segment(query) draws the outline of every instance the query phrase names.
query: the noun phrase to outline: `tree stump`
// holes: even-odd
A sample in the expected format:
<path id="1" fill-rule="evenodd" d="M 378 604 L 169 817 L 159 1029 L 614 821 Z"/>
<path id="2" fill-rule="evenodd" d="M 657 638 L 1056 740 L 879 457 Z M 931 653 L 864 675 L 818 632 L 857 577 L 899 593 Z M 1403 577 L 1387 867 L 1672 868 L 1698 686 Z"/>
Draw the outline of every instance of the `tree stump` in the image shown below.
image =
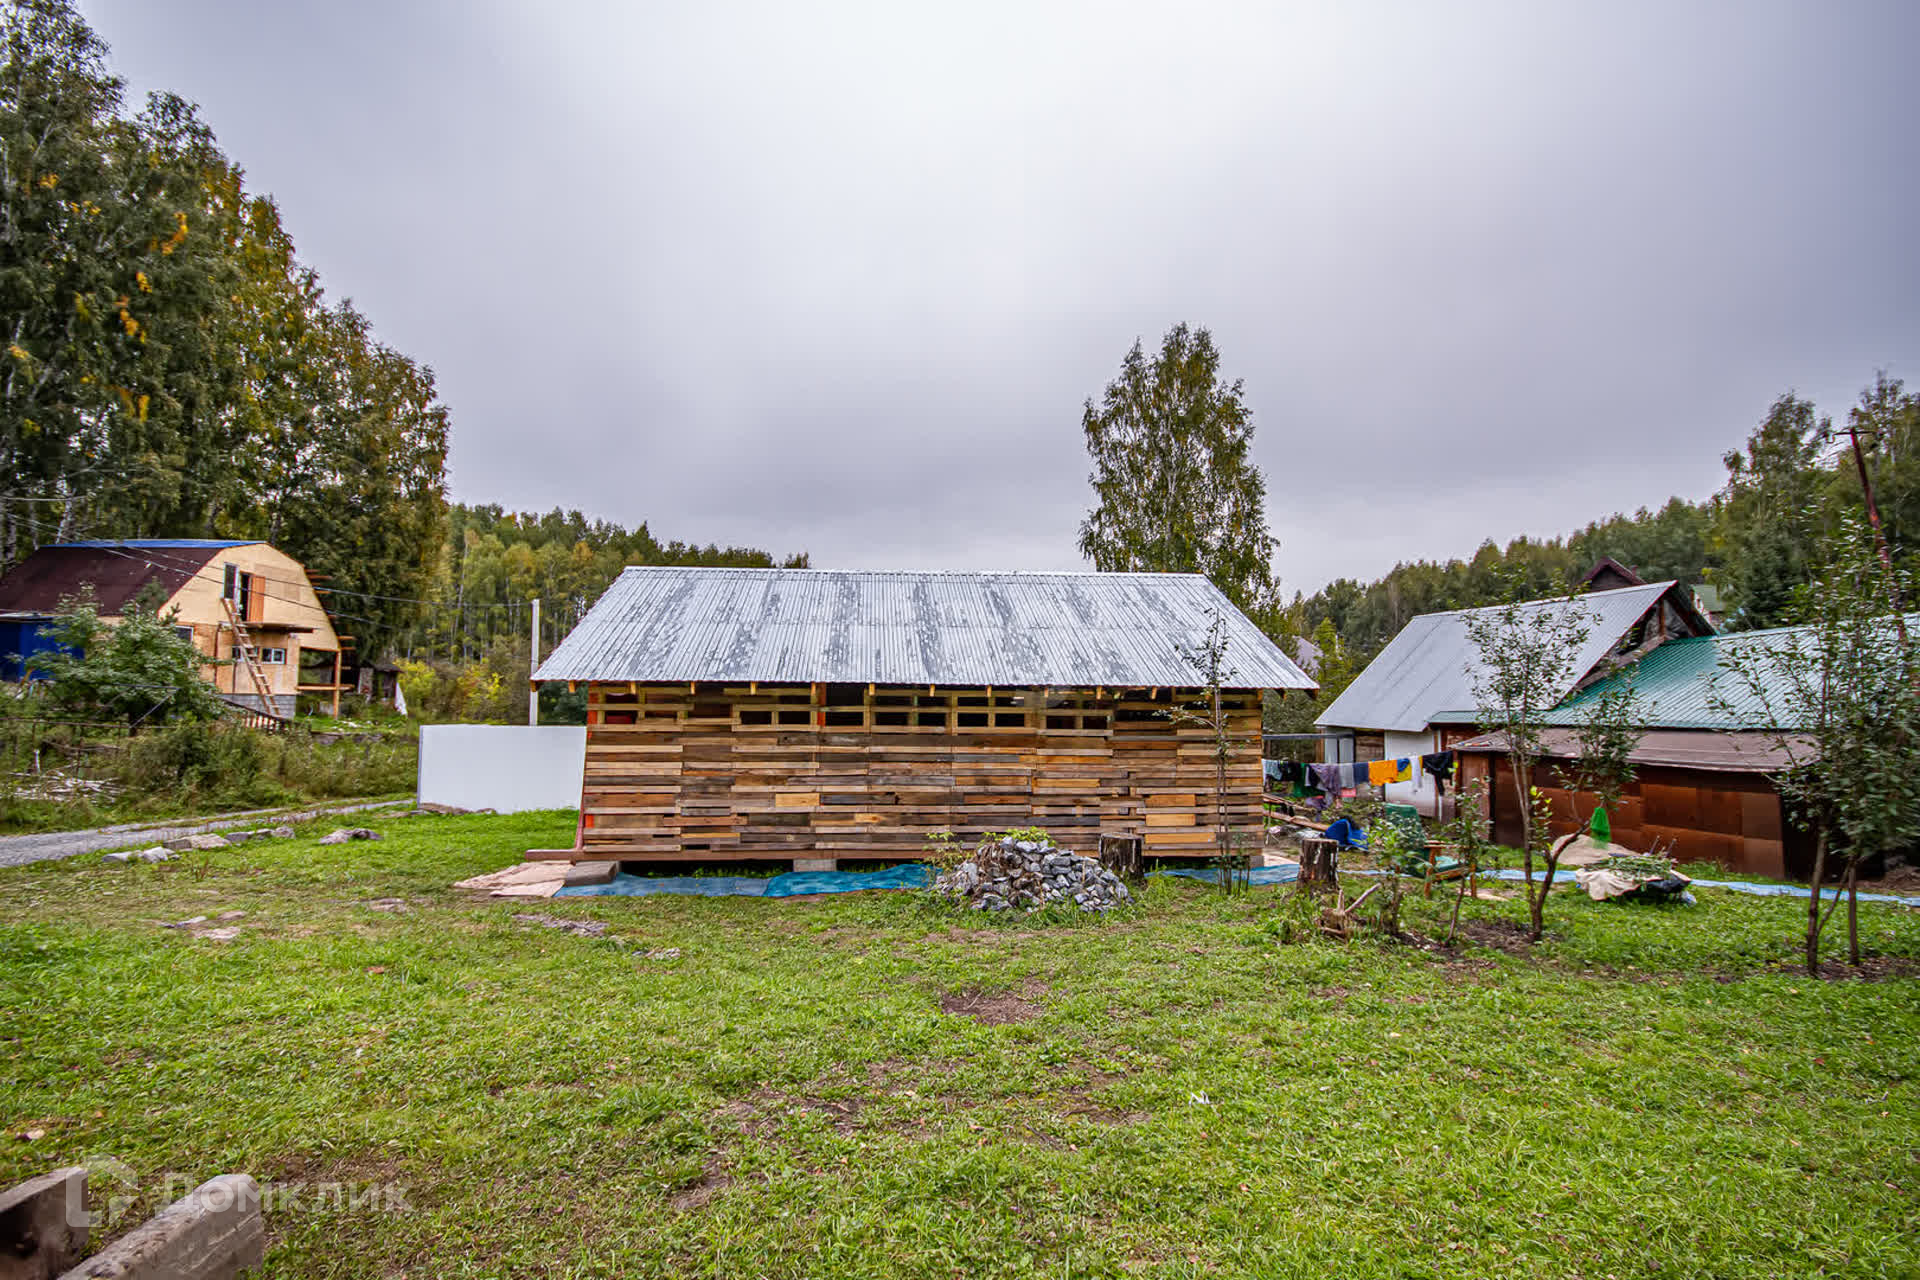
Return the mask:
<path id="1" fill-rule="evenodd" d="M 1335 882 L 1337 870 L 1337 857 L 1339 846 L 1336 841 L 1310 837 L 1302 842 L 1299 879 L 1302 884 L 1322 884 Z"/>
<path id="2" fill-rule="evenodd" d="M 1124 880 L 1139 880 L 1144 874 L 1144 837 L 1139 835 L 1102 833 L 1099 837 L 1098 858 L 1101 865 Z"/>

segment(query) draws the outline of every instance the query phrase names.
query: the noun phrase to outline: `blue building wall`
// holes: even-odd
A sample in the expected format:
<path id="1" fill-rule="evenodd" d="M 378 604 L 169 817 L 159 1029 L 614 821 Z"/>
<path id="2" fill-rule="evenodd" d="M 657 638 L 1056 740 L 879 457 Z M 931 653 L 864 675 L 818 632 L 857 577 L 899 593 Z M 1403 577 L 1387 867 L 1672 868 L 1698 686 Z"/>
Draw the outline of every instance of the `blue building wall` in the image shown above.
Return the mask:
<path id="1" fill-rule="evenodd" d="M 17 682 L 24 678 L 24 659 L 38 653 L 56 650 L 64 647 L 39 632 L 52 620 L 47 618 L 0 619 L 0 681 Z"/>

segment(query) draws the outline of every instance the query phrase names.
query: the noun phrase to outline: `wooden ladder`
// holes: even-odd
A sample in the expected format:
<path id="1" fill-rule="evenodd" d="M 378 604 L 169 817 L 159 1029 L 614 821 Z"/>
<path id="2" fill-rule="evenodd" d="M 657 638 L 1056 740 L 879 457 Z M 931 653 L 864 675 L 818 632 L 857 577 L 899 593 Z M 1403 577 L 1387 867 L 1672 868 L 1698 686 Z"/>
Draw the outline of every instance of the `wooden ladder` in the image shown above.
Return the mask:
<path id="1" fill-rule="evenodd" d="M 234 603 L 230 598 L 222 597 L 222 605 L 234 635 L 234 652 L 239 663 L 248 674 L 256 692 L 261 698 L 261 710 L 267 714 L 277 718 L 280 714 L 271 685 L 256 660 L 256 651 L 250 633 L 234 607 Z"/>

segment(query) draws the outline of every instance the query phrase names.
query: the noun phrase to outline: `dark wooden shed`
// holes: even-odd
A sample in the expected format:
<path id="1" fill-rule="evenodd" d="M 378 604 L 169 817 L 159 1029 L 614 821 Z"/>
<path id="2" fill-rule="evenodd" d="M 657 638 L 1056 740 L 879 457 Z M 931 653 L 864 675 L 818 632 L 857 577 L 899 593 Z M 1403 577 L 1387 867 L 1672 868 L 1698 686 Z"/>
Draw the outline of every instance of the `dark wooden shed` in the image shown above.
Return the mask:
<path id="1" fill-rule="evenodd" d="M 1781 878 L 1808 879 L 1813 864 L 1813 836 L 1792 820 L 1768 774 L 1786 762 L 1767 737 L 1757 733 L 1702 730 L 1648 730 L 1634 752 L 1638 776 L 1609 815 L 1615 843 L 1640 851 L 1662 848 L 1677 860 L 1714 862 L 1730 870 Z M 1515 847 L 1521 839 L 1517 794 L 1502 732 L 1457 743 L 1462 783 L 1491 778 L 1489 797 L 1494 840 Z M 1533 781 L 1552 804 L 1552 829 L 1555 836 L 1574 830 L 1595 806 L 1596 796 L 1574 791 L 1564 762 L 1577 754 L 1571 729 L 1550 729 L 1545 733 L 1544 752 L 1551 760 L 1537 767 Z"/>

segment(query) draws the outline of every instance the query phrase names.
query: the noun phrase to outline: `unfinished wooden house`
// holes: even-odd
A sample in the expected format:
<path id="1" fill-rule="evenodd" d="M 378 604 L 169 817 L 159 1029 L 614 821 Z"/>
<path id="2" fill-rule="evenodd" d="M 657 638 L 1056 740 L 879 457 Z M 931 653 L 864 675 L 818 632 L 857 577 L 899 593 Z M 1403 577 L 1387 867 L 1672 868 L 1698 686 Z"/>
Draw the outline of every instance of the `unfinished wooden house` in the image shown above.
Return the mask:
<path id="1" fill-rule="evenodd" d="M 115 620 L 138 603 L 157 608 L 209 661 L 202 674 L 222 698 L 242 710 L 278 719 L 293 716 L 298 693 L 329 694 L 337 713 L 342 643 L 301 562 L 264 542 L 204 539 L 142 539 L 74 542 L 41 547 L 0 579 L 0 676 L 14 681 L 23 677 L 23 660 L 53 644 L 42 632 L 66 602 L 88 593 L 102 619 Z M 315 678 L 303 679 L 303 664 Z"/>
<path id="2" fill-rule="evenodd" d="M 1142 834 L 1148 855 L 1201 853 L 1213 838 L 1216 775 L 1213 734 L 1171 714 L 1199 696 L 1202 680 L 1189 656 L 1205 639 L 1215 611 L 1224 621 L 1230 674 L 1223 700 L 1233 737 L 1226 783 L 1232 819 L 1243 828 L 1258 823 L 1261 796 L 1260 727 L 1264 691 L 1311 691 L 1313 683 L 1203 576 L 1141 573 L 927 573 L 630 567 L 533 676 L 588 690 L 586 756 L 578 838 L 572 850 L 536 851 L 532 857 L 671 861 L 894 858 L 918 855 L 937 831 L 972 840 L 989 831 L 1040 826 L 1069 848 L 1092 853 L 1099 832 Z"/>

